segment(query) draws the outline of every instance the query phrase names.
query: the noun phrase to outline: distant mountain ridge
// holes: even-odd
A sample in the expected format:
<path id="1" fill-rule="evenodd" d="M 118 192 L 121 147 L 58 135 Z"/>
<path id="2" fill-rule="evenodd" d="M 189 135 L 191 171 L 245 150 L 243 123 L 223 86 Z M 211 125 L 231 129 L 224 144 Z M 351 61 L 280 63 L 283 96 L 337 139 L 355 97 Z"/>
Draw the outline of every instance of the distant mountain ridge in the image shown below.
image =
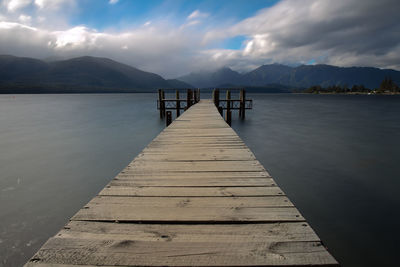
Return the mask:
<path id="1" fill-rule="evenodd" d="M 194 88 L 237 87 L 244 87 L 253 92 L 288 92 L 298 89 L 307 88 L 314 85 L 320 85 L 324 87 L 332 85 L 363 85 L 372 89 L 378 87 L 384 78 L 389 77 L 396 83 L 400 85 L 400 71 L 367 67 L 339 67 L 327 65 L 304 65 L 293 67 L 277 64 L 263 65 L 247 73 L 239 73 L 227 67 L 221 68 L 214 71 L 195 72 L 175 79 L 165 79 L 159 75 L 145 71 L 105 58 L 85 56 L 66 60 L 46 61 L 30 58 L 0 55 L 0 93 L 112 93 L 135 92 L 151 92 L 158 88 Z"/>
<path id="2" fill-rule="evenodd" d="M 126 92 L 151 91 L 157 88 L 192 88 L 192 86 L 183 82 L 172 79 L 167 80 L 156 74 L 143 71 L 133 67 L 105 58 L 91 57 L 87 56 L 58 61 L 47 62 L 36 59 L 2 55 L 0 58 L 0 92 L 16 92 L 34 93 L 41 92 L 62 93 L 105 92 Z"/>
<path id="3" fill-rule="evenodd" d="M 231 86 L 250 86 L 261 87 L 276 84 L 298 88 L 306 88 L 315 85 L 320 85 L 324 87 L 332 85 L 345 85 L 350 87 L 353 85 L 363 85 L 372 89 L 378 87 L 384 78 L 389 77 L 396 83 L 400 84 L 400 72 L 388 69 L 381 69 L 370 67 L 339 67 L 328 65 L 303 65 L 296 67 L 292 67 L 279 64 L 272 64 L 268 65 L 263 65 L 247 73 L 241 74 L 225 67 L 212 72 L 201 72 L 193 73 L 177 78 L 177 79 L 193 85 L 197 87 L 217 87 L 228 84 Z"/>

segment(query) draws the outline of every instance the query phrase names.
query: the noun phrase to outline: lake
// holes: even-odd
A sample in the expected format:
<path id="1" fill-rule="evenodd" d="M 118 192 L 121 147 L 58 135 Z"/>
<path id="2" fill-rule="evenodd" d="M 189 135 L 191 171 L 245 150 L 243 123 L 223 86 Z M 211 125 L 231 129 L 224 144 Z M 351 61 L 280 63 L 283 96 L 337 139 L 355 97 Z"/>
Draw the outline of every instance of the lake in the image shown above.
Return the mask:
<path id="1" fill-rule="evenodd" d="M 400 239 L 399 221 L 400 185 L 400 96 L 268 94 L 248 95 L 254 99 L 254 110 L 246 112 L 246 121 L 240 121 L 234 112 L 232 126 L 305 217 L 337 260 L 344 266 L 397 266 L 397 250 Z M 0 95 L 0 266 L 21 266 L 85 204 L 95 195 L 149 143 L 164 127 L 164 122 L 159 119 L 156 107 L 156 94 L 102 94 L 96 95 Z"/>

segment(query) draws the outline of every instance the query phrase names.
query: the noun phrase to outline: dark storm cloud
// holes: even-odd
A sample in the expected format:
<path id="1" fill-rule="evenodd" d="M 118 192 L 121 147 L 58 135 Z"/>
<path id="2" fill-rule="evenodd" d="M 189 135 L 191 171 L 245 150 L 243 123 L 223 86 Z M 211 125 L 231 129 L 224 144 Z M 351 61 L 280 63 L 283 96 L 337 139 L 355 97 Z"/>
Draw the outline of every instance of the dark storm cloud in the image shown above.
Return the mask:
<path id="1" fill-rule="evenodd" d="M 247 70 L 263 64 L 275 62 L 295 64 L 311 62 L 332 64 L 342 66 L 358 65 L 400 69 L 400 24 L 398 20 L 400 0 L 284 0 L 272 7 L 261 10 L 253 16 L 224 28 L 207 24 L 207 19 L 213 15 L 194 10 L 181 26 L 166 22 L 160 23 L 147 22 L 143 25 L 116 31 L 99 31 L 83 26 L 68 27 L 65 23 L 67 14 L 60 12 L 59 17 L 63 18 L 57 29 L 52 22 L 57 15 L 57 11 L 48 12 L 44 7 L 25 14 L 7 11 L 4 7 L 0 16 L 0 53 L 39 57 L 54 56 L 68 57 L 84 55 L 106 56 L 143 69 L 159 73 L 169 77 L 177 76 L 198 69 L 226 66 L 230 66 L 239 70 Z M 239 36 L 246 36 L 242 49 L 235 50 L 223 48 L 224 40 Z M 79 1 L 72 6 L 79 8 Z"/>
<path id="2" fill-rule="evenodd" d="M 249 36 L 244 50 L 227 60 L 235 65 L 234 58 L 244 60 L 252 59 L 258 61 L 292 63 L 302 63 L 314 60 L 319 63 L 327 63 L 341 65 L 365 65 L 396 68 L 400 70 L 400 24 L 398 20 L 398 13 L 400 9 L 400 1 L 394 0 L 385 0 L 381 1 L 369 0 L 360 1 L 356 0 L 337 1 L 319 0 L 281 1 L 272 8 L 263 10 L 253 17 L 245 20 L 233 26 L 228 30 L 218 30 L 208 33 L 206 39 L 244 35 Z"/>

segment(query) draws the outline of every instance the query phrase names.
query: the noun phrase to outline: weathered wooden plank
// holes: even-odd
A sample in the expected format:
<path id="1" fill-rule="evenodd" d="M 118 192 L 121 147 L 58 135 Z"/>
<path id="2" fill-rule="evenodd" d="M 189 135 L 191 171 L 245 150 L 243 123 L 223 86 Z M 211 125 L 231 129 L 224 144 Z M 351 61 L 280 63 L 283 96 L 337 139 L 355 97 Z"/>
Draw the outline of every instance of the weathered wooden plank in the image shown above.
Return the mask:
<path id="1" fill-rule="evenodd" d="M 239 143 L 235 144 L 232 143 L 228 145 L 227 143 L 220 143 L 216 144 L 190 144 L 190 145 L 193 149 L 206 148 L 223 148 L 228 150 L 231 149 L 236 149 L 241 148 L 246 149 L 247 147 L 243 144 Z M 186 147 L 189 146 L 182 143 L 168 144 L 152 143 L 148 145 L 148 148 L 163 148 L 165 149 Z"/>
<path id="2" fill-rule="evenodd" d="M 284 195 L 283 191 L 278 186 L 256 187 L 141 187 L 119 186 L 107 186 L 98 194 L 101 196 L 136 196 L 134 197 L 143 196 L 160 196 L 169 197 L 173 196 L 182 197 L 200 197 L 204 196 L 219 197 L 228 197 L 251 196 L 275 196 Z"/>
<path id="3" fill-rule="evenodd" d="M 214 137 L 218 137 L 231 136 L 229 137 L 237 136 L 230 128 L 208 129 L 195 129 L 197 130 L 189 129 L 174 129 L 169 127 L 163 131 L 162 134 L 167 137 L 185 136 L 198 137 L 207 136 Z"/>
<path id="4" fill-rule="evenodd" d="M 130 163 L 126 169 L 125 167 L 125 172 L 131 172 L 129 171 L 138 172 L 151 171 L 155 169 L 158 171 L 166 172 L 171 171 L 177 172 L 188 171 L 194 172 L 205 171 L 213 171 L 217 172 L 222 171 L 265 171 L 264 167 L 256 160 L 248 161 L 193 161 L 185 162 L 187 161 L 179 162 L 151 161 L 141 160 L 137 159 Z"/>
<path id="5" fill-rule="evenodd" d="M 141 177 L 143 178 L 127 176 L 129 177 L 122 176 L 118 176 L 118 178 L 112 180 L 109 184 L 111 186 L 123 186 L 127 187 L 140 186 L 169 186 L 192 187 L 224 187 L 247 186 L 274 186 L 277 184 L 270 178 L 246 178 L 248 179 L 240 178 L 212 178 L 202 177 L 198 179 L 194 178 L 189 179 L 185 177 L 180 178 L 176 178 L 166 177 L 161 178 Z"/>
<path id="6" fill-rule="evenodd" d="M 183 124 L 178 124 L 174 126 L 174 129 L 180 129 L 189 127 L 193 129 L 215 129 L 224 128 L 227 127 L 221 124 L 206 124 L 208 125 L 202 124 L 189 124 L 181 125 Z"/>
<path id="7" fill-rule="evenodd" d="M 188 145 L 198 147 L 200 146 L 205 147 L 214 147 L 212 146 L 222 147 L 245 148 L 247 147 L 241 142 L 235 141 L 217 141 L 219 142 L 214 141 L 204 142 L 193 140 L 178 140 L 176 141 L 156 141 L 152 142 L 149 146 L 149 148 L 154 147 L 172 147 L 172 146 L 176 147 Z"/>
<path id="8" fill-rule="evenodd" d="M 124 169 L 117 176 L 117 178 L 125 179 L 145 178 L 149 178 L 151 177 L 163 179 L 176 178 L 197 179 L 204 178 L 216 178 L 214 179 L 223 178 L 241 178 L 245 179 L 250 178 L 265 178 L 272 177 L 266 172 L 233 172 L 229 171 L 225 172 L 182 172 L 163 172 L 154 170 L 147 172 L 136 173 L 136 175 L 132 169 L 129 172 Z"/>
<path id="9" fill-rule="evenodd" d="M 174 138 L 170 139 L 156 139 L 152 142 L 153 144 L 157 143 L 164 144 L 176 144 L 183 143 L 204 144 L 210 144 L 208 143 L 215 144 L 222 143 L 231 144 L 229 143 L 236 144 L 244 144 L 242 141 L 235 138 L 201 138 L 203 139 L 197 138 Z"/>
<path id="10" fill-rule="evenodd" d="M 221 135 L 212 134 L 211 137 L 209 132 L 203 133 L 204 134 L 198 133 L 190 133 L 180 134 L 172 132 L 173 133 L 166 133 L 162 135 L 164 136 L 156 141 L 174 141 L 178 139 L 183 139 L 195 141 L 195 140 L 202 141 L 200 140 L 209 141 L 214 141 L 219 140 L 224 141 L 238 141 L 235 135 L 228 136 L 227 134 Z M 170 140 L 166 140 L 170 138 L 172 139 Z"/>
<path id="11" fill-rule="evenodd" d="M 233 242 L 228 245 L 222 242 L 155 242 L 120 240 L 108 240 L 65 238 L 55 238 L 50 239 L 34 257 L 40 261 L 51 263 L 76 264 L 134 266 L 251 266 L 280 265 L 278 266 L 335 264 L 336 262 L 329 254 L 320 242 L 237 242 Z"/>
<path id="12" fill-rule="evenodd" d="M 185 140 L 183 141 L 202 142 L 219 142 L 217 141 L 225 142 L 229 142 L 227 141 L 234 142 L 244 142 L 237 136 L 233 136 L 235 135 L 229 136 L 225 136 L 227 135 L 221 136 L 191 136 L 175 134 L 165 134 L 164 136 L 158 137 L 153 140 L 153 142 L 171 142 Z"/>
<path id="13" fill-rule="evenodd" d="M 171 154 L 152 153 L 150 152 L 145 154 L 139 155 L 135 160 L 158 161 L 211 161 L 209 160 L 217 161 L 228 161 L 249 160 L 254 159 L 254 156 L 250 154 L 241 154 L 235 153 L 231 154 L 227 153 L 220 154 L 190 153 L 169 153 Z"/>
<path id="14" fill-rule="evenodd" d="M 248 224 L 221 224 L 213 225 L 205 224 L 201 225 L 181 224 L 134 224 L 101 222 L 71 221 L 57 235 L 58 238 L 106 239 L 119 240 L 164 242 L 222 242 L 226 243 L 237 242 L 263 242 L 267 240 L 271 242 L 310 241 L 319 241 L 319 238 L 308 224 L 304 222 L 274 223 Z"/>
<path id="15" fill-rule="evenodd" d="M 231 197 L 227 198 L 213 197 L 129 197 L 107 196 L 97 196 L 90 201 L 84 208 L 90 208 L 97 205 L 103 206 L 116 205 L 135 207 L 162 207 L 166 208 L 183 207 L 189 208 L 193 207 L 202 208 L 226 208 L 233 209 L 243 207 L 263 208 L 270 207 L 293 207 L 293 205 L 286 196 L 253 197 Z"/>
<path id="16" fill-rule="evenodd" d="M 202 154 L 216 155 L 216 156 L 227 153 L 232 152 L 232 154 L 241 154 L 241 149 L 245 154 L 249 154 L 244 150 L 248 147 L 237 145 L 227 148 L 221 145 L 217 145 L 213 146 L 214 145 L 208 144 L 203 146 L 197 145 L 191 145 L 193 144 L 187 145 L 181 144 L 176 146 L 168 145 L 158 145 L 150 146 L 146 147 L 145 153 L 162 153 L 166 151 L 172 154 L 183 153 L 190 153 L 190 151 L 206 151 Z M 224 149 L 225 151 L 221 153 L 214 151 L 220 149 Z M 241 160 L 243 159 L 238 159 Z"/>
<path id="17" fill-rule="evenodd" d="M 233 216 L 236 212 L 240 222 L 244 220 L 267 221 L 273 221 L 277 220 L 290 221 L 302 221 L 302 218 L 293 205 L 286 197 L 281 196 L 279 197 L 256 197 L 222 198 L 200 197 L 170 197 L 166 198 L 156 197 L 97 197 L 91 200 L 73 219 L 79 220 L 136 221 L 197 221 L 199 220 L 205 222 L 208 220 L 215 221 L 225 221 L 227 216 Z M 263 215 L 266 211 L 274 215 L 270 217 Z M 142 213 L 148 214 L 143 217 Z M 213 213 L 214 217 L 209 216 Z M 258 218 L 259 214 L 263 217 Z M 179 213 L 178 217 L 175 215 Z"/>
<path id="18" fill-rule="evenodd" d="M 176 147 L 168 147 L 168 151 L 160 146 L 158 147 L 148 147 L 143 150 L 144 155 L 145 154 L 162 154 L 166 153 L 175 154 L 189 154 L 193 153 L 193 155 L 199 154 L 210 155 L 224 155 L 228 154 L 237 155 L 254 155 L 247 149 L 249 148 L 237 147 L 233 147 L 229 149 L 227 149 L 224 147 L 209 147 L 211 146 L 204 147 L 199 150 L 194 149 L 191 147 L 186 146 L 186 147 L 182 146 Z"/>
<path id="19" fill-rule="evenodd" d="M 295 207 L 269 207 L 265 208 L 261 207 L 237 207 L 233 208 L 211 207 L 203 208 L 205 207 L 169 207 L 145 207 L 114 205 L 94 205 L 89 208 L 81 209 L 77 214 L 72 217 L 72 220 L 98 221 L 141 222 L 171 222 L 175 223 L 184 222 L 209 223 L 228 222 L 232 223 L 247 222 L 277 222 L 304 221 L 304 219 Z"/>

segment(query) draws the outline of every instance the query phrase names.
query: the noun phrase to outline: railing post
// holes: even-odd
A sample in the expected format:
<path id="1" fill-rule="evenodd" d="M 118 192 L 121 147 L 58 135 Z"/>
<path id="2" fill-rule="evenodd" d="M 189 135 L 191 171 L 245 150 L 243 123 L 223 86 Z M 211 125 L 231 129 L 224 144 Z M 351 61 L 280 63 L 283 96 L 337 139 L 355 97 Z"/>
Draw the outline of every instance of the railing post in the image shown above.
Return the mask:
<path id="1" fill-rule="evenodd" d="M 240 119 L 242 115 L 243 103 L 243 89 L 240 90 L 239 103 L 239 117 Z"/>
<path id="2" fill-rule="evenodd" d="M 201 101 L 200 100 L 200 88 L 198 88 L 197 91 L 197 98 L 198 96 L 197 102 Z"/>
<path id="3" fill-rule="evenodd" d="M 226 92 L 226 121 L 229 126 L 231 126 L 231 103 L 230 99 L 231 97 L 230 92 L 228 89 Z"/>
<path id="4" fill-rule="evenodd" d="M 172 120 L 172 112 L 170 111 L 166 111 L 166 127 L 167 127 L 171 124 Z"/>
<path id="5" fill-rule="evenodd" d="M 194 104 L 197 103 L 197 91 L 195 90 L 193 90 L 193 100 Z"/>
<path id="6" fill-rule="evenodd" d="M 216 106 L 216 90 L 215 88 L 212 92 L 212 99 L 215 106 Z"/>
<path id="7" fill-rule="evenodd" d="M 164 116 L 163 104 L 162 89 L 159 89 L 158 92 L 159 107 L 160 113 L 160 118 L 162 119 Z"/>
<path id="8" fill-rule="evenodd" d="M 214 103 L 217 108 L 219 107 L 219 89 L 214 89 L 213 93 L 213 97 Z"/>
<path id="9" fill-rule="evenodd" d="M 180 116 L 180 105 L 179 94 L 179 90 L 176 90 L 176 118 Z"/>
<path id="10" fill-rule="evenodd" d="M 163 116 L 164 118 L 165 116 L 166 109 L 165 98 L 165 93 L 163 89 L 161 92 L 162 102 Z"/>
<path id="11" fill-rule="evenodd" d="M 241 119 L 245 119 L 246 102 L 246 93 L 244 89 L 242 89 L 241 92 L 241 102 L 242 106 L 241 113 Z"/>
<path id="12" fill-rule="evenodd" d="M 239 108 L 239 118 L 243 119 L 243 117 L 245 106 L 244 98 L 245 96 L 244 89 L 241 89 L 240 91 Z"/>
<path id="13" fill-rule="evenodd" d="M 187 89 L 187 102 L 186 109 L 189 109 L 191 105 L 191 95 L 192 91 L 191 89 Z"/>
<path id="14" fill-rule="evenodd" d="M 218 110 L 221 116 L 223 116 L 223 108 L 222 107 L 218 107 Z"/>

